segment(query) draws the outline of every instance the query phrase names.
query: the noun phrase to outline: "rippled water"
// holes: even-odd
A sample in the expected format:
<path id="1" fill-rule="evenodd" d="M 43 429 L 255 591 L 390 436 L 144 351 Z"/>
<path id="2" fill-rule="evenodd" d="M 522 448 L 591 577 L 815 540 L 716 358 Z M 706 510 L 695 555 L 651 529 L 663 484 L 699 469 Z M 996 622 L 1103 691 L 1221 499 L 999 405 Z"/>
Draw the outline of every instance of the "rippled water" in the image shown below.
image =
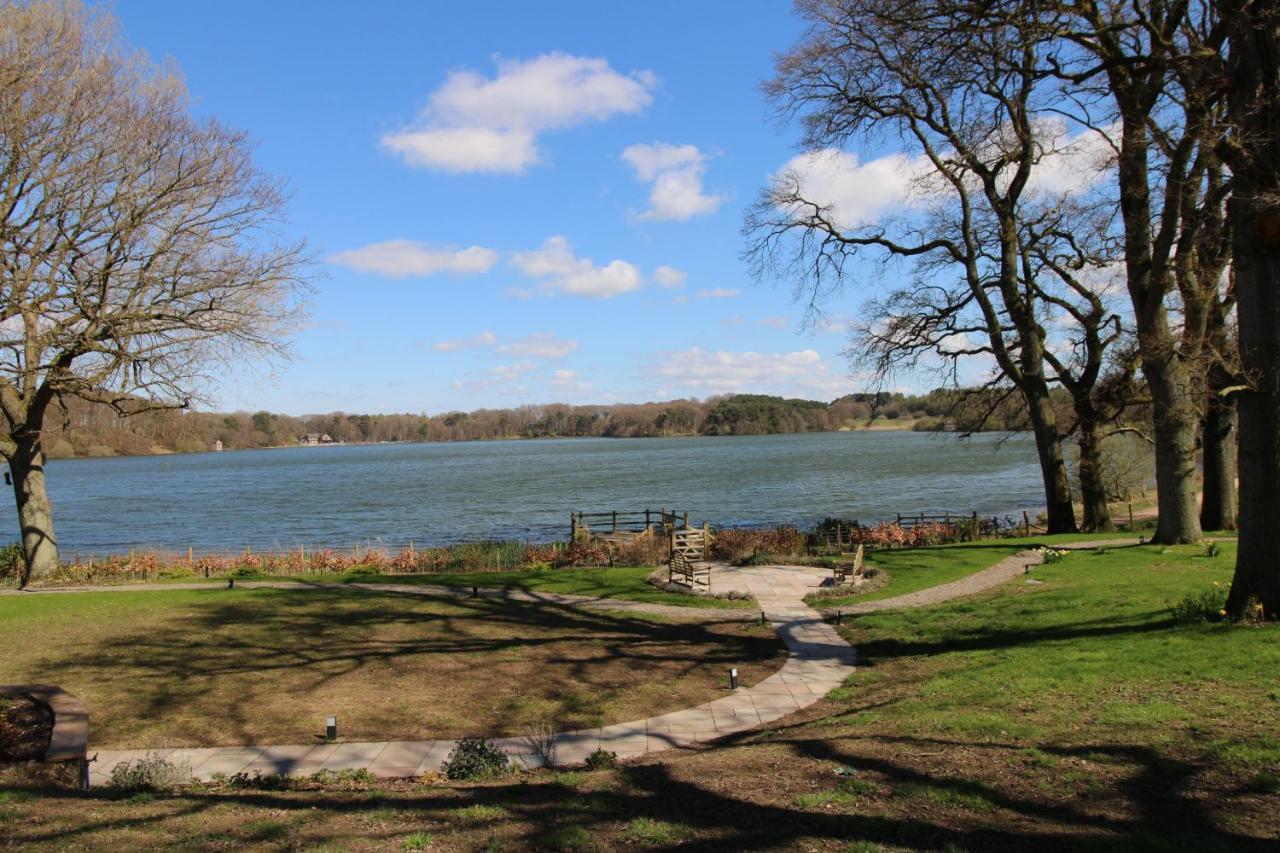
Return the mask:
<path id="1" fill-rule="evenodd" d="M 142 548 L 211 551 L 380 544 L 390 548 L 492 538 L 546 540 L 567 538 L 569 512 L 669 507 L 717 525 L 811 523 L 831 515 L 868 521 L 902 512 L 943 511 L 1003 514 L 1040 506 L 1043 500 L 1031 439 L 982 435 L 962 442 L 951 436 L 904 432 L 858 432 L 768 436 L 653 439 L 575 439 L 304 448 L 163 456 L 52 461 L 47 468 L 58 538 L 66 557 Z M 17 523 L 8 510 L 9 540 L 17 538 Z"/>

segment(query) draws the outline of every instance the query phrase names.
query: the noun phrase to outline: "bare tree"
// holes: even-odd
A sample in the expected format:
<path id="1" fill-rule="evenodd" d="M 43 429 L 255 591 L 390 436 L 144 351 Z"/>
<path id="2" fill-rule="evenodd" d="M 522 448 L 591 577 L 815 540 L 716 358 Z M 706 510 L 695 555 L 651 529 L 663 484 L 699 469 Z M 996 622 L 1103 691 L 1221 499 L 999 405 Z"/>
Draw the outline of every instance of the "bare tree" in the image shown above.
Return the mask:
<path id="1" fill-rule="evenodd" d="M 1188 0 L 1150 0 L 1138 4 L 1127 0 L 1075 0 L 1058 5 L 1046 21 L 1057 38 L 1074 47 L 1076 54 L 1064 52 L 1055 71 L 1067 82 L 1073 99 L 1062 106 L 1078 120 L 1095 124 L 1118 124 L 1117 188 L 1123 225 L 1125 268 L 1143 374 L 1152 398 L 1159 512 L 1155 541 L 1166 543 L 1197 541 L 1201 536 L 1196 500 L 1195 448 L 1199 424 L 1194 372 L 1199 353 L 1187 350 L 1170 317 L 1168 297 L 1177 290 L 1179 251 L 1198 238 L 1190 204 L 1206 179 L 1204 150 L 1214 141 L 1216 106 L 1220 97 L 1218 48 L 1221 37 L 1213 4 Z"/>
<path id="2" fill-rule="evenodd" d="M 1239 616 L 1255 598 L 1269 618 L 1280 618 L 1280 441 L 1280 12 L 1275 3 L 1258 0 L 1225 0 L 1221 5 L 1229 47 L 1226 66 L 1232 131 L 1220 139 L 1219 149 L 1234 173 L 1229 215 L 1232 226 L 1241 369 L 1248 388 L 1239 398 L 1240 439 L 1240 530 L 1238 560 L 1226 607 Z"/>
<path id="3" fill-rule="evenodd" d="M 306 266 L 302 245 L 277 237 L 283 203 L 282 187 L 255 168 L 246 136 L 189 114 L 189 98 L 175 70 L 156 68 L 123 44 L 112 18 L 70 1 L 0 4 L 0 406 L 7 437 L 0 449 L 10 466 L 29 578 L 48 574 L 58 566 L 58 552 L 45 480 L 42 436 L 51 405 L 61 397 L 79 397 L 129 414 L 155 407 L 185 408 L 220 366 L 284 354 L 286 336 L 298 320 Z"/>
<path id="4" fill-rule="evenodd" d="M 888 0 L 802 0 L 797 8 L 812 23 L 806 38 L 778 61 L 778 74 L 765 89 L 787 115 L 802 115 L 805 147 L 812 151 L 841 148 L 858 135 L 896 134 L 924 164 L 936 210 L 890 230 L 881 223 L 845 223 L 831 205 L 809 193 L 799 175 L 780 175 L 748 218 L 745 230 L 753 242 L 747 251 L 758 277 L 779 272 L 797 277 L 812 306 L 845 282 L 852 261 L 869 253 L 912 260 L 932 274 L 945 267 L 958 281 L 958 289 L 938 288 L 943 317 L 960 319 L 946 334 L 979 334 L 983 340 L 973 351 L 988 353 L 1024 399 L 1033 429 L 1045 490 L 1049 531 L 1076 530 L 1071 492 L 1045 363 L 1046 339 L 1034 294 L 1024 286 L 1020 218 L 1036 165 L 1047 155 L 1042 119 L 1049 117 L 1042 88 L 1052 77 L 1053 65 L 1040 54 L 1054 43 L 1036 38 L 1035 19 L 1023 4 L 899 3 Z"/>

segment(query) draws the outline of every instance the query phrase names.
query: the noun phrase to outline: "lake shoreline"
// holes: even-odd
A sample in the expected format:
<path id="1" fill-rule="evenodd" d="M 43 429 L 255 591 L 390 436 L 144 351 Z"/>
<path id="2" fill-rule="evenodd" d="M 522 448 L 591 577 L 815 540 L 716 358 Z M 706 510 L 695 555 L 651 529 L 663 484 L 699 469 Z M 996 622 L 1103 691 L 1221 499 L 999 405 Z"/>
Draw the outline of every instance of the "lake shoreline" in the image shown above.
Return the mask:
<path id="1" fill-rule="evenodd" d="M 730 434 L 681 433 L 646 436 L 575 436 L 571 435 L 537 436 L 518 435 L 495 437 L 364 442 L 346 441 L 315 444 L 281 444 L 218 450 L 213 449 L 181 450 L 166 448 L 152 448 L 146 453 L 117 453 L 94 455 L 61 455 L 47 454 L 46 458 L 59 461 L 124 458 L 142 458 L 158 456 L 196 456 L 209 454 L 264 450 L 288 450 L 342 447 L 361 447 L 407 445 L 441 445 L 501 442 L 554 441 L 594 439 L 614 441 L 633 440 L 728 438 L 756 438 L 766 436 L 917 432 L 940 435 L 960 435 L 960 430 L 915 430 L 912 425 L 919 421 L 900 421 L 891 423 L 813 431 Z M 1028 431 L 990 430 L 974 434 L 1021 434 Z"/>

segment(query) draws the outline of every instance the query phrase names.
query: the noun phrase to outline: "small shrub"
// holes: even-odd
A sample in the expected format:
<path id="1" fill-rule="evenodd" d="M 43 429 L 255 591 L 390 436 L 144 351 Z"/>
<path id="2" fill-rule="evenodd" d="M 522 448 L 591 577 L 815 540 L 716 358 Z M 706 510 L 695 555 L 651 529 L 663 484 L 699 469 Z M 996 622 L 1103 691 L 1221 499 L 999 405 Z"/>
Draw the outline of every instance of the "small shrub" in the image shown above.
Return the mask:
<path id="1" fill-rule="evenodd" d="M 485 738 L 463 738 L 457 744 L 442 767 L 445 777 L 451 780 L 473 780 L 491 778 L 505 773 L 510 766 L 508 757 L 497 745 Z"/>
<path id="2" fill-rule="evenodd" d="M 254 841 L 265 842 L 279 840 L 289 835 L 290 831 L 289 825 L 281 821 L 275 820 L 258 820 L 245 825 L 244 830 L 248 837 Z"/>
<path id="3" fill-rule="evenodd" d="M 581 826 L 574 824 L 560 827 L 544 835 L 539 839 L 538 846 L 542 848 L 554 851 L 569 851 L 590 849 L 594 844 L 590 833 Z"/>
<path id="4" fill-rule="evenodd" d="M 693 832 L 687 825 L 644 817 L 633 818 L 620 837 L 626 842 L 656 846 L 673 846 L 689 838 Z"/>
<path id="5" fill-rule="evenodd" d="M 175 566 L 158 571 L 157 577 L 163 579 L 177 579 L 194 577 L 194 573 L 192 569 L 186 567 Z"/>
<path id="6" fill-rule="evenodd" d="M 1217 542 L 1208 542 L 1205 548 L 1204 556 L 1211 558 L 1215 558 L 1221 555 L 1221 549 Z"/>
<path id="7" fill-rule="evenodd" d="M 613 769 L 618 766 L 618 762 L 617 753 L 599 748 L 586 757 L 585 765 L 588 770 L 596 770 Z"/>
<path id="8" fill-rule="evenodd" d="M 191 778 L 189 769 L 182 767 L 157 756 L 150 755 L 143 758 L 118 764 L 112 770 L 107 786 L 114 790 L 124 792 L 166 792 L 171 791 L 189 782 Z"/>
<path id="9" fill-rule="evenodd" d="M 1169 612 L 1175 622 L 1182 625 L 1219 621 L 1225 614 L 1226 593 L 1217 581 L 1210 589 L 1197 593 L 1187 595 L 1177 602 L 1168 605 Z"/>
<path id="10" fill-rule="evenodd" d="M 309 777 L 309 781 L 314 784 L 328 786 L 362 786 L 377 783 L 377 777 L 364 767 L 338 770 L 318 770 Z"/>
<path id="11" fill-rule="evenodd" d="M 3 546 L 0 550 L 0 578 L 18 580 L 25 571 L 25 555 L 21 544 L 16 542 Z"/>
<path id="12" fill-rule="evenodd" d="M 525 727 L 524 739 L 534 753 L 541 761 L 542 766 L 549 767 L 555 765 L 556 753 L 556 732 L 553 726 L 545 722 L 537 722 Z"/>
<path id="13" fill-rule="evenodd" d="M 416 832 L 406 836 L 402 839 L 401 846 L 404 851 L 423 851 L 431 849 L 435 843 L 435 835 L 423 832 Z"/>
<path id="14" fill-rule="evenodd" d="M 1038 554 L 1044 564 L 1055 564 L 1063 561 L 1069 552 L 1063 549 L 1057 549 L 1045 547 L 1034 548 L 1034 553 Z"/>
<path id="15" fill-rule="evenodd" d="M 228 572 L 228 576 L 234 578 L 244 578 L 249 579 L 263 577 L 261 572 L 256 566 L 240 566 Z"/>
<path id="16" fill-rule="evenodd" d="M 493 822 L 503 819 L 507 814 L 506 810 L 498 806 L 482 804 L 475 804 L 454 809 L 449 814 L 449 820 L 454 823 L 466 826 L 475 826 Z"/>
<path id="17" fill-rule="evenodd" d="M 289 790 L 297 786 L 297 782 L 294 778 L 280 773 L 264 774 L 259 771 L 255 771 L 251 773 L 240 772 L 228 777 L 217 777 L 212 781 L 219 787 L 225 787 L 234 790 L 264 790 L 268 791 Z"/>

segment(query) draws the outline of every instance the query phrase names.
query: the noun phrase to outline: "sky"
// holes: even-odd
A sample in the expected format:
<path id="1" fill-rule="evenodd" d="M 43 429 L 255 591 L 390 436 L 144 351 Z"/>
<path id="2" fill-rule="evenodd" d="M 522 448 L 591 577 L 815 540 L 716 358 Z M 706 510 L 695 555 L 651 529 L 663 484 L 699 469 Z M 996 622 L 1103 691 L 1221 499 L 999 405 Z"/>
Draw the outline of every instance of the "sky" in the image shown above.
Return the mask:
<path id="1" fill-rule="evenodd" d="M 317 261 L 311 319 L 294 340 L 294 359 L 271 372 L 241 370 L 216 393 L 214 408 L 284 412 L 436 412 L 529 404 L 637 402 L 744 392 L 828 400 L 864 388 L 841 355 L 847 322 L 874 290 L 857 282 L 826 304 L 827 321 L 808 325 L 789 282 L 754 282 L 741 258 L 743 215 L 773 175 L 798 157 L 798 129 L 778 121 L 758 87 L 772 72 L 773 58 L 799 38 L 803 26 L 784 2 L 567 2 L 472 4 L 412 2 L 223 2 L 207 4 L 114 0 L 128 42 L 180 67 L 200 112 L 250 133 L 260 167 L 286 180 L 291 192 L 288 233 L 305 238 Z M 895 204 L 892 158 L 865 151 L 837 186 L 850 204 L 878 209 Z"/>

